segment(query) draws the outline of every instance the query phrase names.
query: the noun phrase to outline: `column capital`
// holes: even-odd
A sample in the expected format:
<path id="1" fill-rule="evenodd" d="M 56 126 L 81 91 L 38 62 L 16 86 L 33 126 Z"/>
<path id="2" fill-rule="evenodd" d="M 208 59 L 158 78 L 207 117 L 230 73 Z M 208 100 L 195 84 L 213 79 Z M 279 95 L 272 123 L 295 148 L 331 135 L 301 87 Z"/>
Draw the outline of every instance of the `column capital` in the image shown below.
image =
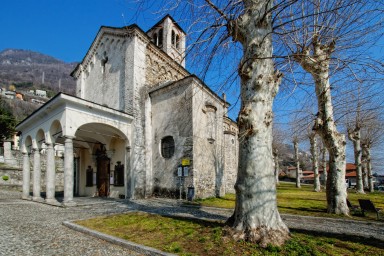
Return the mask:
<path id="1" fill-rule="evenodd" d="M 39 153 L 40 155 L 40 149 L 38 148 L 32 148 L 31 151 L 31 153 Z"/>
<path id="2" fill-rule="evenodd" d="M 62 136 L 66 139 L 64 140 L 72 140 L 76 138 L 75 136 L 67 135 Z"/>
<path id="3" fill-rule="evenodd" d="M 54 143 L 52 142 L 45 142 L 46 147 L 50 147 L 51 146 L 52 148 Z"/>

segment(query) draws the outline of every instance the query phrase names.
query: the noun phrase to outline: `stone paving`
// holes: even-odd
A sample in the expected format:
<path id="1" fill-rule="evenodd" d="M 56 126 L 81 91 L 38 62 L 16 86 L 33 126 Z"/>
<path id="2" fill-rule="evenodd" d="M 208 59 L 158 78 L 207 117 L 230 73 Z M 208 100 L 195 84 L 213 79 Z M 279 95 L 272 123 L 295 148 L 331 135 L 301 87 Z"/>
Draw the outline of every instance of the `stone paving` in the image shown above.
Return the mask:
<path id="1" fill-rule="evenodd" d="M 95 198 L 85 198 L 79 197 L 75 198 L 77 207 L 65 208 L 53 206 L 19 199 L 22 193 L 11 191 L 0 191 L 0 214 L 1 218 L 0 239 L 0 255 L 107 255 L 141 255 L 135 252 L 90 236 L 72 230 L 62 225 L 64 221 L 83 219 L 101 215 L 120 213 L 134 210 L 138 210 L 166 215 L 221 220 L 227 219 L 232 212 L 231 210 L 203 207 L 182 207 L 179 201 L 168 199 L 159 199 L 135 200 L 130 201 Z M 291 230 L 299 230 L 331 235 L 343 235 L 355 238 L 364 237 L 384 242 L 384 223 L 355 221 L 339 219 L 307 217 L 292 215 L 282 215 L 283 220 Z"/>

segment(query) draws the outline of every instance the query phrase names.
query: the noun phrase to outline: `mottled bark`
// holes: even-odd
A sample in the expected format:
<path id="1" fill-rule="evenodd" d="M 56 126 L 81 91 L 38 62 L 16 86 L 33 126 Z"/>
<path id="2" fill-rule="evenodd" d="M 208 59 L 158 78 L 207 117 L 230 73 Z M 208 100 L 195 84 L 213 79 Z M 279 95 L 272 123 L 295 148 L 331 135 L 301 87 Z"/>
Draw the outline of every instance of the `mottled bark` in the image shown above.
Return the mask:
<path id="1" fill-rule="evenodd" d="M 354 130 L 350 130 L 348 131 L 348 135 L 349 139 L 353 142 L 354 151 L 354 155 L 356 168 L 356 192 L 359 193 L 364 194 L 363 178 L 362 173 L 362 156 L 361 141 L 360 128 L 357 124 Z"/>
<path id="2" fill-rule="evenodd" d="M 370 144 L 364 144 L 363 147 L 365 158 L 366 166 L 367 170 L 368 182 L 368 186 L 369 192 L 374 192 L 373 175 L 372 171 L 371 156 L 371 149 Z"/>
<path id="3" fill-rule="evenodd" d="M 293 141 L 294 147 L 295 156 L 296 170 L 296 186 L 297 188 L 301 188 L 301 184 L 300 180 L 301 176 L 300 167 L 299 156 L 298 141 L 296 140 Z"/>
<path id="4" fill-rule="evenodd" d="M 368 188 L 368 181 L 367 170 L 365 160 L 364 150 L 363 149 L 362 160 L 362 171 L 363 181 L 363 185 L 364 189 Z"/>
<path id="5" fill-rule="evenodd" d="M 326 184 L 328 176 L 327 169 L 326 151 L 326 149 L 324 146 L 322 149 L 322 161 L 323 177 L 324 181 L 323 185 L 326 190 Z"/>
<path id="6" fill-rule="evenodd" d="M 316 192 L 320 192 L 321 190 L 319 172 L 318 156 L 317 149 L 317 143 L 316 134 L 314 133 L 309 136 L 311 148 L 312 161 L 312 165 L 314 174 L 314 191 Z"/>
<path id="7" fill-rule="evenodd" d="M 334 44 L 324 45 L 319 42 L 317 35 L 314 35 L 312 39 L 312 51 L 309 49 L 304 49 L 295 55 L 295 60 L 308 72 L 312 75 L 315 83 L 315 88 L 318 104 L 318 112 L 313 129 L 322 139 L 329 153 L 329 169 L 326 192 L 327 198 L 327 212 L 330 213 L 349 215 L 349 210 L 346 203 L 347 194 L 345 184 L 345 174 L 346 160 L 345 151 L 346 143 L 345 136 L 337 131 L 336 125 L 334 121 L 332 100 L 331 97 L 331 88 L 329 78 L 329 62 L 331 55 L 334 50 Z"/>
<path id="8" fill-rule="evenodd" d="M 275 71 L 272 56 L 272 30 L 271 13 L 272 1 L 243 0 L 245 11 L 238 19 L 228 23 L 228 30 L 233 39 L 241 43 L 243 47 L 243 55 L 238 72 L 241 79 L 241 108 L 238 119 L 240 143 L 239 148 L 239 163 L 237 179 L 235 186 L 236 194 L 236 203 L 233 216 L 227 221 L 229 234 L 236 240 L 245 240 L 256 243 L 265 248 L 268 244 L 281 245 L 289 238 L 289 230 L 283 222 L 277 209 L 276 190 L 272 151 L 272 124 L 273 118 L 272 105 L 281 80 L 281 73 Z"/>

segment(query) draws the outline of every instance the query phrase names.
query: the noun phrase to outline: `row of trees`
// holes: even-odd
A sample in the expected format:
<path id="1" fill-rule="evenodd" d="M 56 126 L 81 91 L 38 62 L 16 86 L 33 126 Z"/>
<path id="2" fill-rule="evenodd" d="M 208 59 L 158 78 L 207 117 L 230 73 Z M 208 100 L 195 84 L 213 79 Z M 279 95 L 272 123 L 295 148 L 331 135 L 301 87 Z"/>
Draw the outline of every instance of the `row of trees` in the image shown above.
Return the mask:
<path id="1" fill-rule="evenodd" d="M 226 70 L 219 75 L 227 77 L 227 82 L 239 81 L 241 105 L 238 118 L 240 144 L 238 173 L 236 185 L 236 205 L 234 213 L 227 223 L 229 231 L 233 238 L 256 242 L 263 246 L 268 244 L 281 245 L 289 238 L 289 230 L 283 222 L 277 209 L 272 143 L 273 103 L 279 90 L 301 92 L 302 102 L 315 100 L 315 113 L 311 117 L 311 138 L 320 137 L 329 155 L 329 176 L 327 180 L 327 209 L 329 213 L 349 215 L 349 211 L 346 202 L 346 191 L 344 183 L 346 159 L 346 136 L 339 131 L 337 124 L 338 116 L 337 91 L 348 87 L 351 94 L 355 95 L 357 89 L 352 85 L 377 82 L 381 80 L 383 63 L 374 52 L 375 43 L 381 35 L 383 5 L 381 1 L 371 0 L 290 0 L 283 1 L 261 0 L 200 0 L 182 1 L 163 1 L 165 11 L 173 13 L 182 23 L 189 24 L 188 33 L 192 42 L 188 56 L 195 60 L 194 64 L 203 63 L 201 70 L 205 74 L 212 66 L 217 70 Z M 237 61 L 237 81 L 233 72 L 228 72 L 228 60 L 223 56 L 230 56 Z M 220 64 L 225 64 L 225 69 L 219 69 Z"/>

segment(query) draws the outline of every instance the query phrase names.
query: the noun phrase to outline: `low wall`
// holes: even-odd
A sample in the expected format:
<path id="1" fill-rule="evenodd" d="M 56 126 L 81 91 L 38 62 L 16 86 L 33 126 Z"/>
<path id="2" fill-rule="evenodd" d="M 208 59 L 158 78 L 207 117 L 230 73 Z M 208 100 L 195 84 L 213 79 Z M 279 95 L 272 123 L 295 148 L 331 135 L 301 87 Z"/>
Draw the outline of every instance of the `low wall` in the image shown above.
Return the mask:
<path id="1" fill-rule="evenodd" d="M 7 164 L 0 165 L 0 189 L 2 188 L 10 190 L 15 190 L 22 191 L 22 182 L 23 178 L 22 169 L 23 157 L 19 150 L 12 150 L 11 155 L 6 158 L 11 159 L 5 163 Z M 59 157 L 55 157 L 56 174 L 55 185 L 55 191 L 59 192 L 64 190 L 64 163 L 63 159 Z M 43 155 L 41 158 L 41 191 L 45 193 L 46 183 L 46 159 Z M 30 191 L 32 191 L 33 181 L 33 159 L 34 158 L 30 157 Z M 7 181 L 5 177 L 8 177 Z"/>

